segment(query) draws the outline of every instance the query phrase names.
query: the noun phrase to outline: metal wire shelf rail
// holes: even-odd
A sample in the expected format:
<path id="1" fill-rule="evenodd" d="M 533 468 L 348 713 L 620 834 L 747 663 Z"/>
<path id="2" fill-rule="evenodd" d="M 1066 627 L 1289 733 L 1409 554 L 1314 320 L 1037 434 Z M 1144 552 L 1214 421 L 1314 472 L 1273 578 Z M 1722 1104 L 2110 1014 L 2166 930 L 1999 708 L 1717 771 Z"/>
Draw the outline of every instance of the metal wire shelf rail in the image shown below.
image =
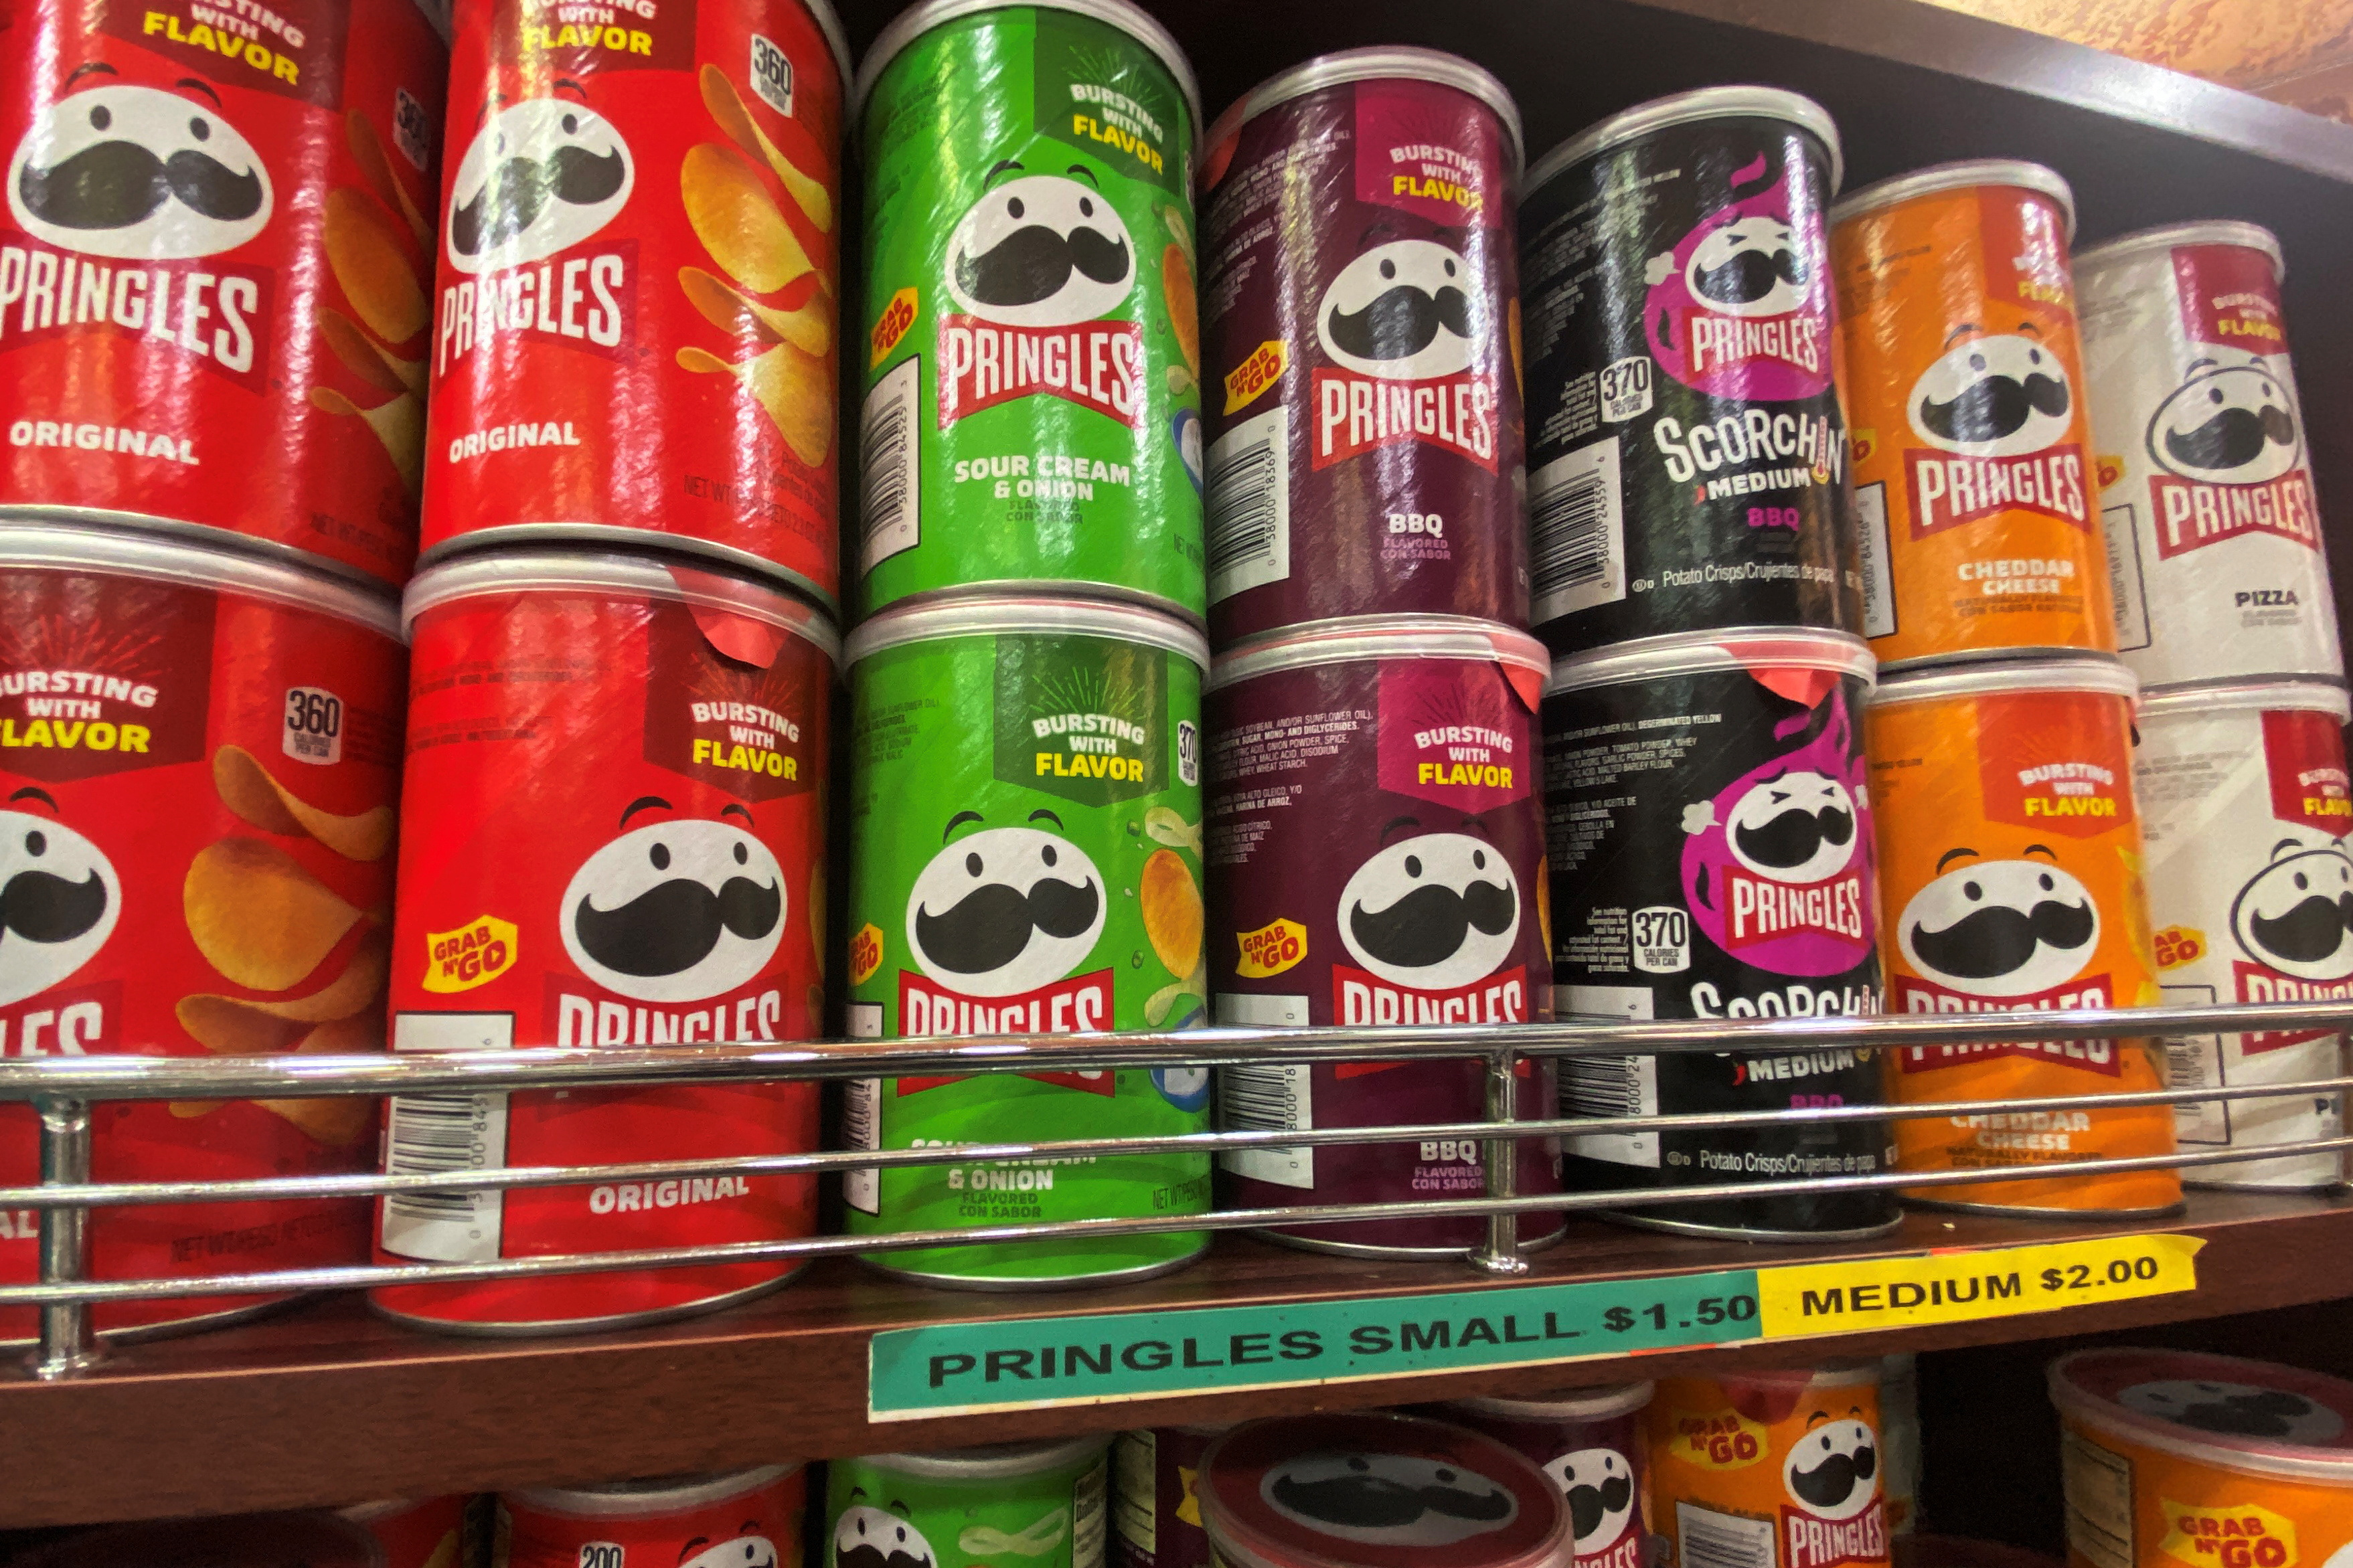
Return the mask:
<path id="1" fill-rule="evenodd" d="M 1572 1019 L 1545 1024 L 1284 1029 L 1219 1027 L 1156 1033 L 370 1055 L 190 1058 L 115 1056 L 0 1062 L 0 1102 L 29 1102 L 39 1120 L 38 1182 L 0 1188 L 0 1207 L 39 1213 L 38 1282 L 0 1286 L 0 1307 L 37 1307 L 40 1342 L 27 1366 L 37 1377 L 69 1377 L 99 1359 L 90 1310 L 97 1303 L 177 1297 L 291 1292 L 846 1255 L 1044 1237 L 1233 1229 L 1422 1215 L 1486 1217 L 1487 1238 L 1464 1255 L 1473 1268 L 1504 1278 L 1529 1268 L 1518 1246 L 1520 1215 L 1593 1213 L 1628 1205 L 1626 1192 L 1517 1194 L 1512 1148 L 1523 1138 L 1711 1127 L 1765 1127 L 2345 1094 L 2353 1077 L 2058 1097 L 1631 1117 L 1518 1118 L 1512 1091 L 1522 1059 L 1691 1053 L 1781 1054 L 1834 1048 L 1877 1050 L 2043 1042 L 2054 1034 L 2045 1012 L 1641 1022 Z M 1485 1063 L 1485 1116 L 1478 1121 L 962 1144 L 953 1147 L 504 1168 L 423 1175 L 367 1173 L 206 1181 L 94 1182 L 92 1108 L 109 1102 L 479 1093 L 692 1083 L 838 1080 L 901 1076 L 1296 1063 L 1471 1059 Z M 1478 1196 L 1213 1210 L 1206 1215 L 1014 1225 L 452 1263 L 343 1266 L 117 1281 L 90 1279 L 90 1211 L 115 1205 L 375 1196 L 750 1175 L 819 1174 L 867 1168 L 1100 1155 L 1409 1142 L 1438 1138 L 1479 1142 L 1484 1191 Z M 2043 1163 L 2015 1171 L 1901 1172 L 1641 1188 L 1641 1207 L 1841 1189 L 1919 1188 L 2156 1168 L 2189 1168 L 2353 1148 L 2348 1135 L 2261 1147 Z M 2353 1001 L 2068 1012 L 2067 1038 L 2126 1038 L 2353 1028 Z"/>

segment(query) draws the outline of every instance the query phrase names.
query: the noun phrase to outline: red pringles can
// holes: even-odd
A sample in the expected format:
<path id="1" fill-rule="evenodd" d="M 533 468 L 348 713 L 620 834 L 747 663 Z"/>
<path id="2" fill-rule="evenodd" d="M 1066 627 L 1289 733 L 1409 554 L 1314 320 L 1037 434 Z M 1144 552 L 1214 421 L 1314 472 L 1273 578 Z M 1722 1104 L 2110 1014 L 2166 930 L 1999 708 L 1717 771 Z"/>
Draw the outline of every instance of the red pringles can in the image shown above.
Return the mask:
<path id="1" fill-rule="evenodd" d="M 223 531 L 397 586 L 413 561 L 424 419 L 437 149 L 448 49 L 415 0 L 273 0 L 269 7 L 216 8 L 188 0 L 44 0 L 11 8 L 11 46 L 0 66 L 0 144 L 9 148 L 0 280 L 0 515 L 136 519 Z"/>
<path id="2" fill-rule="evenodd" d="M 1207 826 L 1210 981 L 1219 1024 L 1268 1026 L 1514 1023 L 1551 1017 L 1550 921 L 1536 713 L 1547 658 L 1534 637 L 1500 625 L 1455 617 L 1394 616 L 1324 621 L 1269 637 L 1214 662 L 1204 706 L 1209 749 Z M 1481 1121 L 1486 1111 L 1485 1064 L 1464 1061 L 1242 1065 L 1219 1068 L 1220 1115 L 1227 1130 L 1282 1130 Z M 1485 1185 L 1479 1141 L 1440 1140 L 1414 1144 L 1331 1145 L 1231 1152 L 1221 1158 L 1236 1202 L 1251 1206 L 1479 1196 Z M 1366 1254 L 1461 1252 L 1485 1236 L 1483 1218 L 1407 1216 L 1282 1229 L 1276 1238 L 1315 1249 Z M 1558 1191 L 1559 1154 L 1544 1140 L 1518 1142 L 1518 1193 Z M 1522 1119 L 1548 1116 L 1556 1074 L 1550 1061 L 1523 1060 L 1515 1099 Z M 1557 1235 L 1556 1217 L 1526 1226 Z"/>
<path id="3" fill-rule="evenodd" d="M 393 1045 L 406 1052 L 807 1039 L 822 1026 L 824 784 L 836 636 L 813 609 L 759 580 L 617 553 L 540 552 L 475 554 L 421 573 L 405 601 L 413 668 L 400 892 L 393 942 Z M 732 1084 L 394 1097 L 387 1114 L 385 1166 L 394 1173 L 799 1152 L 816 1148 L 818 1099 L 814 1084 Z M 379 1258 L 453 1262 L 793 1238 L 814 1228 L 813 1177 L 724 1177 L 387 1197 L 379 1209 Z M 475 1331 L 597 1326 L 708 1308 L 782 1281 L 793 1266 L 775 1260 L 651 1270 L 385 1288 L 372 1298 L 380 1311 L 431 1326 Z"/>
<path id="4" fill-rule="evenodd" d="M 807 1472 L 796 1463 L 709 1476 L 671 1477 L 575 1488 L 529 1489 L 498 1494 L 493 1528 L 493 1560 L 499 1568 L 801 1568 L 802 1526 L 807 1500 Z"/>
<path id="5" fill-rule="evenodd" d="M 423 535 L 424 553 L 551 539 L 669 545 L 784 578 L 830 605 L 837 588 L 837 350 L 839 160 L 846 42 L 826 0 L 632 6 L 586 19 L 518 0 L 459 0 L 453 59 Z"/>
<path id="6" fill-rule="evenodd" d="M 1519 113 L 1503 84 L 1472 62 L 1430 49 L 1383 47 L 1319 57 L 1259 85 L 1212 127 L 1203 169 L 1208 450 L 1207 514 L 1211 635 L 1219 647 L 1280 627 L 1332 617 L 1399 612 L 1457 614 L 1524 627 L 1529 611 L 1516 270 L 1515 188 L 1523 157 Z"/>
<path id="7" fill-rule="evenodd" d="M 30 1059 L 126 1054 L 194 1058 L 382 1049 L 404 663 L 392 606 L 354 584 L 161 536 L 43 523 L 0 524 L 0 1057 Z M 360 1172 L 372 1151 L 375 1103 L 346 1097 L 294 1100 L 106 1103 L 94 1110 L 93 1175 L 100 1181 L 245 1179 Z M 100 1208 L 90 1222 L 97 1279 L 185 1277 L 355 1262 L 364 1254 L 365 1203 L 325 1199 Z M 102 1304 L 94 1312 L 102 1331 L 202 1321 L 266 1303 L 248 1295 Z M 37 1179 L 36 1128 L 29 1107 L 0 1109 L 0 1184 Z M 0 1279 L 28 1283 L 37 1276 L 37 1215 L 0 1210 Z M 0 1339 L 32 1334 L 32 1308 L 0 1310 Z"/>

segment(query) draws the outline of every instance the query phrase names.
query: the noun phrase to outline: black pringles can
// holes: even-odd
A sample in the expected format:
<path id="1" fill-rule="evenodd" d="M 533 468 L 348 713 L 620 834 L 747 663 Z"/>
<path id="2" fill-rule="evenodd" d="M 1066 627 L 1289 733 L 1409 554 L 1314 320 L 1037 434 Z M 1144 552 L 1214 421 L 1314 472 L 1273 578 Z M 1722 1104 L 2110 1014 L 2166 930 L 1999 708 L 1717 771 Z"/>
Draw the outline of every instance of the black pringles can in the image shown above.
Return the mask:
<path id="1" fill-rule="evenodd" d="M 1539 161 L 1526 180 L 1521 219 L 1534 628 L 1556 654 L 1692 629 L 1762 626 L 1860 630 L 1862 584 L 1847 479 L 1847 433 L 1833 383 L 1834 299 L 1824 214 L 1842 174 L 1838 134 L 1826 110 L 1802 96 L 1767 88 L 1725 86 L 1643 104 L 1588 129 Z"/>
<path id="2" fill-rule="evenodd" d="M 1541 713 L 1556 1010 L 1633 1020 L 1869 1015 L 1881 1010 L 1876 877 L 1862 720 L 1876 668 L 1865 644 L 1844 634 L 1747 627 L 1650 638 L 1556 662 Z M 1565 1188 L 1587 1192 L 1765 1182 L 1826 1182 L 1800 1194 L 1635 1207 L 1619 1216 L 1663 1229 L 1794 1240 L 1875 1235 L 1896 1219 L 1888 1191 L 1844 1189 L 1824 1179 L 1878 1174 L 1894 1163 L 1884 1127 L 1875 1120 L 1814 1121 L 1760 1126 L 1595 1133 L 1565 1139 Z M 1866 1050 L 1828 1047 L 1791 1054 L 1694 1053 L 1561 1058 L 1562 1112 L 1568 1116 L 1706 1115 L 1882 1104 L 1880 1066 Z"/>

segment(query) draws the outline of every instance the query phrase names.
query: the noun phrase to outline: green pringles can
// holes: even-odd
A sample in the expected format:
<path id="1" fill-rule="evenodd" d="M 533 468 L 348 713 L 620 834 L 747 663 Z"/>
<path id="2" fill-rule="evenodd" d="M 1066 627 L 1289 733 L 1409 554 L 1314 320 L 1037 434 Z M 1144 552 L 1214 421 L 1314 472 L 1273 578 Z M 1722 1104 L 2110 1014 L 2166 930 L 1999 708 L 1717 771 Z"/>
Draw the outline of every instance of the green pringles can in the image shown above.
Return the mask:
<path id="1" fill-rule="evenodd" d="M 828 1545 L 824 1568 L 1101 1568 L 1105 1561 L 1109 1434 L 919 1454 L 893 1454 L 838 1459 L 828 1466 Z"/>
<path id="2" fill-rule="evenodd" d="M 1114 593 L 1199 623 L 1206 612 L 1197 265 L 1188 173 L 1199 121 L 1198 91 L 1183 53 L 1162 26 L 1127 0 L 928 0 L 900 14 L 866 54 L 856 88 L 865 174 L 865 391 L 861 415 L 857 603 L 864 614 L 914 597 L 984 585 L 1004 591 Z"/>
<path id="3" fill-rule="evenodd" d="M 1205 1017 L 1200 697 L 1207 643 L 1190 626 L 1132 605 L 1039 596 L 963 595 L 888 610 L 860 626 L 846 645 L 850 680 L 849 1032 L 862 1037 L 1075 1033 L 1192 1026 Z M 854 1151 L 1110 1136 L 1166 1137 L 1208 1130 L 1209 1081 L 1206 1068 L 1162 1068 L 854 1081 L 844 1100 L 844 1144 Z M 1207 1154 L 1125 1154 L 1056 1161 L 989 1161 L 852 1171 L 845 1180 L 849 1235 L 1206 1213 L 1211 1188 Z M 1207 1245 L 1202 1232 L 1178 1232 L 944 1247 L 872 1254 L 875 1266 L 941 1284 L 1003 1289 L 1130 1279 L 1181 1267 Z"/>

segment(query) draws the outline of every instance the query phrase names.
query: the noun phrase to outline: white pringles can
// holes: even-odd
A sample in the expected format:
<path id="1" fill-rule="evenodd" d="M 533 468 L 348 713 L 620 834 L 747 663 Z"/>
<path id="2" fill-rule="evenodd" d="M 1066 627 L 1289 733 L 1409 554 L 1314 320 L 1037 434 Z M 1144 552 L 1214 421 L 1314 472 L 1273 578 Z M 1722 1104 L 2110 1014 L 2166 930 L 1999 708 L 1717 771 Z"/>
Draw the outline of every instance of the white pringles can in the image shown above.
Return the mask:
<path id="1" fill-rule="evenodd" d="M 2353 858 L 2346 842 L 2353 814 L 2343 728 L 2353 710 L 2344 688 L 2317 682 L 2285 681 L 2186 688 L 2142 698 L 2134 782 L 2143 820 L 2151 920 L 2165 1001 L 2170 1005 L 2301 1001 L 2353 996 Z M 2345 1054 L 2342 1034 L 2308 1030 L 2263 1034 L 2182 1036 L 2167 1040 L 2170 1082 L 2179 1088 L 2294 1083 L 2339 1076 Z M 2259 1147 L 2338 1136 L 2343 1127 L 2342 1097 L 2331 1092 L 2188 1103 L 2178 1108 L 2178 1142 L 2183 1152 Z M 2184 1182 L 2206 1186 L 2313 1188 L 2342 1180 L 2341 1157 L 2332 1152 L 2187 1168 Z"/>
<path id="2" fill-rule="evenodd" d="M 2073 260 L 2121 655 L 2145 688 L 2253 677 L 2342 677 L 2344 669 L 2300 404 L 2294 384 L 2278 288 L 2284 270 L 2278 242 L 2266 229 L 2242 222 L 2200 222 L 2139 232 L 2078 254 Z"/>

